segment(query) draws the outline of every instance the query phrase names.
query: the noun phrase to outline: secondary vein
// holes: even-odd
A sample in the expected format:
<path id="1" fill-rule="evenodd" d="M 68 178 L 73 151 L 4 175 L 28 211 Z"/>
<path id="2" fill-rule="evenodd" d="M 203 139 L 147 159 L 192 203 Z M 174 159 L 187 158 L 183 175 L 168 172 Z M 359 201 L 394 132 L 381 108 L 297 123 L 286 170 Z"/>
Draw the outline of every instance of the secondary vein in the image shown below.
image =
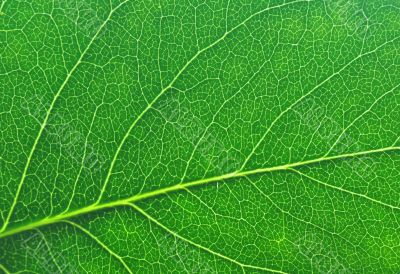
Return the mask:
<path id="1" fill-rule="evenodd" d="M 364 194 L 356 193 L 356 192 L 345 189 L 344 188 L 335 186 L 329 183 L 324 182 L 318 179 L 299 171 L 295 169 L 290 168 L 289 170 L 290 170 L 298 174 L 303 177 L 307 178 L 321 185 L 343 192 L 366 199 L 370 201 L 384 206 L 393 209 L 400 210 L 400 207 L 389 204 L 370 197 Z"/>
<path id="2" fill-rule="evenodd" d="M 126 263 L 121 256 L 116 253 L 113 251 L 105 244 L 101 241 L 87 229 L 74 222 L 64 220 L 65 223 L 69 224 L 83 232 L 96 242 L 98 244 L 111 255 L 119 261 L 130 274 L 134 273 L 133 272 Z"/>
<path id="3" fill-rule="evenodd" d="M 129 0 L 126 0 L 118 5 L 118 6 L 111 10 L 107 18 L 99 28 L 93 37 L 90 41 L 85 49 L 80 56 L 80 57 L 72 68 L 68 73 L 64 81 L 56 93 L 46 113 L 45 118 L 40 127 L 40 129 L 35 139 L 32 147 L 29 154 L 19 183 L 10 209 L 8 213 L 4 223 L 1 229 L 0 228 L 0 233 L 6 230 L 20 195 L 21 190 L 23 185 L 26 178 L 27 172 L 34 153 L 44 130 L 47 125 L 50 115 L 57 101 L 65 87 L 72 75 L 79 65 L 89 49 L 104 27 L 110 19 L 113 13 Z"/>
<path id="4" fill-rule="evenodd" d="M 120 142 L 114 155 L 109 168 L 98 198 L 94 205 L 99 204 L 104 194 L 113 171 L 114 167 L 120 152 L 127 139 L 130 135 L 133 129 L 142 118 L 153 106 L 160 98 L 164 94 L 173 87 L 175 83 L 183 73 L 190 65 L 200 55 L 204 52 L 212 48 L 218 44 L 222 41 L 230 34 L 250 20 L 256 16 L 263 13 L 274 9 L 281 8 L 285 6 L 301 2 L 309 2 L 312 0 L 298 0 L 266 8 L 255 13 L 248 17 L 243 21 L 224 33 L 223 35 L 212 43 L 198 51 L 192 56 L 178 72 L 168 85 L 160 91 L 160 92 L 147 106 L 132 123 L 129 128 Z"/>
<path id="5" fill-rule="evenodd" d="M 296 100 L 277 116 L 272 122 L 253 148 L 242 164 L 240 170 L 244 169 L 251 158 L 259 147 L 263 142 L 274 126 L 283 116 L 306 98 L 311 95 L 319 88 L 329 81 L 334 77 L 338 75 L 352 64 L 358 60 L 363 57 L 374 53 L 386 45 L 394 42 L 400 39 L 400 36 L 387 41 L 384 43 L 378 46 L 372 50 L 362 53 L 361 53 L 354 58 L 343 66 L 338 70 L 333 73 Z M 331 151 L 329 149 L 328 153 Z"/>
<path id="6" fill-rule="evenodd" d="M 10 274 L 11 273 L 6 267 L 1 264 L 0 265 L 0 269 L 4 271 L 6 274 Z"/>
<path id="7" fill-rule="evenodd" d="M 194 242 L 189 239 L 186 238 L 171 230 L 167 227 L 154 218 L 141 208 L 138 206 L 134 204 L 127 204 L 143 215 L 153 223 L 160 227 L 175 237 L 196 247 L 203 250 L 216 256 L 224 259 L 238 265 L 243 268 L 248 268 L 262 270 L 271 272 L 276 273 L 287 273 L 282 271 L 268 268 L 251 265 L 245 264 L 238 261 L 227 256 L 212 250 L 208 248 Z"/>

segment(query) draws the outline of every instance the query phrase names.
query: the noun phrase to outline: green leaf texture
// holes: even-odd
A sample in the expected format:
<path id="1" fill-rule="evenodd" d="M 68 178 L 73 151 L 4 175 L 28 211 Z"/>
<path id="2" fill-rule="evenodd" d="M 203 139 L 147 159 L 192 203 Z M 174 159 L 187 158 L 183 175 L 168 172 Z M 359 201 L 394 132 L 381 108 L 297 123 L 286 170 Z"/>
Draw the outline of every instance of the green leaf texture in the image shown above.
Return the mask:
<path id="1" fill-rule="evenodd" d="M 0 12 L 0 272 L 9 273 L 392 273 L 400 272 L 400 3 L 396 0 L 351 1 L 347 0 L 181 0 L 108 0 L 1 0 Z"/>

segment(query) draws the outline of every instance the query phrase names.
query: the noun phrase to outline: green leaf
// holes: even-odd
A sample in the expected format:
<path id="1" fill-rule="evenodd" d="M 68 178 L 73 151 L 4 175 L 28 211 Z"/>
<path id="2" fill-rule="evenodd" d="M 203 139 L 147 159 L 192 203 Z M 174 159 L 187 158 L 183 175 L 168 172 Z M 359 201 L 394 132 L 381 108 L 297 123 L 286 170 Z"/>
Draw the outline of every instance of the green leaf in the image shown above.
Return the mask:
<path id="1" fill-rule="evenodd" d="M 351 1 L 343 0 L 196 1 L 70 0 L 2 0 L 0 7 L 0 271 L 7 273 L 154 273 L 276 272 L 282 273 L 398 273 L 400 269 L 400 32 L 400 2 L 396 0 Z"/>

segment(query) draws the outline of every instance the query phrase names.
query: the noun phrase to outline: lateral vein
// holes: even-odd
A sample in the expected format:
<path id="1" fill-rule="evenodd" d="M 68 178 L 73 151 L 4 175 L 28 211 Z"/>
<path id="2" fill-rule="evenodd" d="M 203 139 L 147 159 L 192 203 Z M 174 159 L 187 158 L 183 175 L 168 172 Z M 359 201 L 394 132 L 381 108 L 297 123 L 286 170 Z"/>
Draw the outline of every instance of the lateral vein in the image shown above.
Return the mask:
<path id="1" fill-rule="evenodd" d="M 0 270 L 2 270 L 6 273 L 4 274 L 10 274 L 11 273 L 4 265 L 0 264 Z"/>
<path id="2" fill-rule="evenodd" d="M 247 181 L 262 195 L 269 200 L 270 203 L 283 214 L 288 216 L 293 219 L 297 221 L 314 227 L 325 233 L 327 233 L 331 235 L 339 238 L 348 244 L 354 247 L 355 247 L 353 243 L 338 233 L 333 231 L 331 231 L 319 225 L 315 224 L 310 220 L 308 221 L 295 216 L 288 211 L 287 211 L 282 208 L 277 204 L 262 190 L 253 182 L 247 177 L 246 176 Z M 367 251 L 361 248 L 360 248 L 363 252 L 367 253 Z"/>
<path id="3" fill-rule="evenodd" d="M 57 101 L 65 87 L 72 75 L 79 65 L 89 49 L 104 27 L 110 19 L 113 13 L 129 0 L 125 0 L 125 1 L 119 4 L 118 6 L 111 10 L 107 18 L 99 28 L 82 53 L 80 57 L 72 68 L 67 74 L 66 78 L 56 93 L 46 113 L 45 118 L 40 127 L 40 129 L 35 139 L 32 147 L 28 156 L 19 184 L 10 209 L 8 213 L 4 223 L 1 229 L 0 228 L 0 233 L 4 231 L 7 227 L 16 205 L 19 198 L 20 193 L 25 180 L 30 163 L 39 141 L 44 130 L 47 125 L 50 115 Z"/>
<path id="4" fill-rule="evenodd" d="M 222 41 L 230 34 L 238 28 L 243 25 L 255 16 L 274 9 L 281 8 L 285 6 L 301 2 L 309 2 L 312 0 L 297 0 L 295 1 L 289 2 L 274 6 L 266 8 L 253 14 L 237 25 L 224 33 L 223 35 L 212 43 L 198 51 L 185 64 L 178 72 L 168 85 L 164 88 L 161 91 L 147 106 L 139 115 L 133 122 L 124 136 L 120 142 L 114 155 L 107 173 L 107 175 L 102 187 L 98 198 L 94 205 L 96 205 L 100 203 L 106 189 L 116 162 L 120 152 L 124 144 L 129 136 L 130 136 L 131 132 L 136 125 L 142 118 L 153 106 L 159 99 L 162 95 L 172 88 L 175 83 L 184 72 L 197 57 L 206 51 L 218 44 Z"/>
<path id="5" fill-rule="evenodd" d="M 393 209 L 400 210 L 400 207 L 389 204 L 376 199 L 370 197 L 364 194 L 362 194 L 345 189 L 341 187 L 338 187 L 328 183 L 322 181 L 318 179 L 299 171 L 295 169 L 289 168 L 289 170 L 293 171 L 293 172 L 298 174 L 303 177 L 307 178 L 321 185 L 346 193 L 366 199 L 370 201 L 384 206 Z"/>
<path id="6" fill-rule="evenodd" d="M 270 132 L 274 126 L 283 116 L 306 98 L 311 95 L 319 88 L 329 81 L 337 75 L 338 75 L 352 64 L 358 60 L 363 57 L 374 53 L 386 45 L 400 39 L 400 36 L 399 36 L 385 42 L 378 46 L 372 50 L 360 54 L 347 63 L 338 70 L 333 73 L 303 95 L 296 100 L 277 116 L 271 123 L 267 129 L 248 155 L 245 160 L 241 166 L 240 170 L 244 169 L 251 158 Z"/>
<path id="7" fill-rule="evenodd" d="M 88 230 L 76 223 L 71 221 L 65 220 L 61 221 L 69 224 L 83 232 L 96 242 L 98 244 L 111 255 L 119 261 L 130 274 L 134 273 L 132 271 L 120 255 L 119 255 L 113 251 L 105 244 L 101 241 L 94 235 Z"/>
<path id="8" fill-rule="evenodd" d="M 245 264 L 238 261 L 220 253 L 212 250 L 199 244 L 194 242 L 191 240 L 184 237 L 173 231 L 161 223 L 137 205 L 129 203 L 128 205 L 130 206 L 143 215 L 153 223 L 160 227 L 167 232 L 175 237 L 180 239 L 185 242 L 189 243 L 189 244 L 207 252 L 211 254 L 224 259 L 238 265 L 243 268 L 248 268 L 261 270 L 268 271 L 275 273 L 280 273 L 284 274 L 287 273 L 280 270 L 277 270 L 268 268 Z"/>

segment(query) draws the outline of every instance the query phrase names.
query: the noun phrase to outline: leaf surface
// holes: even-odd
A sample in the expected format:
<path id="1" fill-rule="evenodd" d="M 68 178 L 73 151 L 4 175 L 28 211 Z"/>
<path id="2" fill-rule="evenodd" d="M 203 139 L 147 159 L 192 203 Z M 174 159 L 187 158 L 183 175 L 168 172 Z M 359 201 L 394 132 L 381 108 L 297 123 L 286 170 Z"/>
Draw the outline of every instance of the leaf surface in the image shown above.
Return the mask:
<path id="1" fill-rule="evenodd" d="M 400 111 L 400 1 L 317 1 L 297 0 L 281 1 L 139 1 L 123 0 L 47 1 L 3 0 L 0 5 L 0 122 L 0 271 L 7 273 L 112 273 L 157 272 L 220 273 L 240 272 L 259 273 L 397 273 L 400 269 Z"/>

